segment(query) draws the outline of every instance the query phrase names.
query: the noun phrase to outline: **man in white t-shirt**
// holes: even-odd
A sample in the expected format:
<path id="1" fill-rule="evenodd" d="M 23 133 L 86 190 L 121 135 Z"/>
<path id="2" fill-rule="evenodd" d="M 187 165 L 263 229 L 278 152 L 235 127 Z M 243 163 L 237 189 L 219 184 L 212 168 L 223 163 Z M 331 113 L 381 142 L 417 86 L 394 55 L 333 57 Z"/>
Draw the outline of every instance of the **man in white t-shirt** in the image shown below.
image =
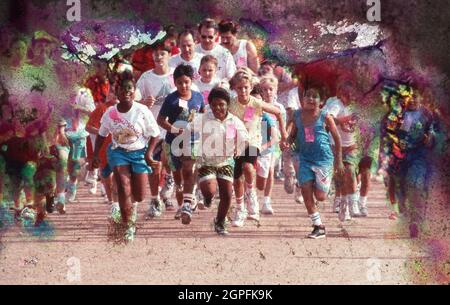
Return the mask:
<path id="1" fill-rule="evenodd" d="M 193 31 L 189 30 L 185 30 L 179 34 L 178 39 L 178 46 L 180 49 L 181 53 L 174 56 L 170 58 L 169 62 L 169 66 L 174 70 L 180 63 L 191 65 L 194 69 L 194 80 L 198 80 L 200 77 L 198 72 L 200 64 L 201 59 L 204 55 L 195 51 L 195 47 L 196 47 L 194 39 L 195 35 Z"/>
<path id="2" fill-rule="evenodd" d="M 223 79 L 231 79 L 236 71 L 236 66 L 233 57 L 229 51 L 216 42 L 218 34 L 217 25 L 213 19 L 206 18 L 202 21 L 198 29 L 200 36 L 200 44 L 196 44 L 196 51 L 204 55 L 212 55 L 218 60 L 218 64 L 217 77 L 222 80 Z"/>
<path id="3" fill-rule="evenodd" d="M 247 67 L 251 69 L 257 75 L 259 68 L 259 61 L 256 48 L 254 44 L 251 41 L 242 39 L 241 40 L 237 39 L 237 33 L 240 25 L 230 20 L 223 20 L 219 23 L 218 28 L 221 39 L 221 45 L 228 49 L 232 54 L 237 68 L 242 67 Z"/>

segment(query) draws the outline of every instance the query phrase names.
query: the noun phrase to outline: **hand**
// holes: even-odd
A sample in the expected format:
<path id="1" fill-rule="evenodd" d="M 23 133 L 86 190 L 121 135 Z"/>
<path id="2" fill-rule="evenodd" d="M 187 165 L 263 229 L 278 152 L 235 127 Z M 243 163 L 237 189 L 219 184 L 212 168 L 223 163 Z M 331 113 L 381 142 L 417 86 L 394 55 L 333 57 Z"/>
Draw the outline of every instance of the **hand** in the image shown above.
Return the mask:
<path id="1" fill-rule="evenodd" d="M 288 149 L 290 146 L 288 142 L 289 141 L 281 141 L 280 144 L 280 149 L 284 151 Z"/>
<path id="2" fill-rule="evenodd" d="M 92 168 L 99 168 L 100 166 L 100 160 L 98 156 L 94 156 L 92 162 Z"/>
<path id="3" fill-rule="evenodd" d="M 335 171 L 336 175 L 340 176 L 340 177 L 344 176 L 344 166 L 342 161 L 338 161 L 335 166 Z"/>
<path id="4" fill-rule="evenodd" d="M 144 101 L 144 104 L 150 108 L 154 105 L 156 101 L 155 97 L 151 96 L 147 97 Z"/>
<path id="5" fill-rule="evenodd" d="M 152 153 L 147 153 L 145 156 L 145 160 L 148 166 L 149 166 L 153 169 L 158 168 L 160 163 L 159 161 L 153 160 L 152 155 L 154 154 Z"/>

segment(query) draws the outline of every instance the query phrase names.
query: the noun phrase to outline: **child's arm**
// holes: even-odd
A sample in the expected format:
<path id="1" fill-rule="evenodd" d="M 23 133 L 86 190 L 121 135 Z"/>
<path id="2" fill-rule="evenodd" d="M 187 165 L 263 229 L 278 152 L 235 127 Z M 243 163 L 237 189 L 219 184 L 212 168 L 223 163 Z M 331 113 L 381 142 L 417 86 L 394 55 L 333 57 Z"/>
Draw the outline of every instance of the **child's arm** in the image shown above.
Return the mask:
<path id="1" fill-rule="evenodd" d="M 279 129 L 281 134 L 281 142 L 286 142 L 288 136 L 285 127 L 284 119 L 279 108 L 275 106 L 271 105 L 267 103 L 262 103 L 261 105 L 264 112 L 270 113 L 276 116 L 279 125 Z"/>
<path id="2" fill-rule="evenodd" d="M 148 166 L 149 165 L 154 171 L 155 167 L 159 167 L 159 161 L 157 161 L 153 160 L 153 154 L 155 147 L 159 140 L 159 137 L 151 137 L 148 143 L 148 147 L 145 155 L 145 159 Z"/>
<path id="3" fill-rule="evenodd" d="M 170 133 L 176 134 L 180 134 L 184 131 L 183 130 L 182 128 L 178 128 L 174 126 L 167 121 L 167 117 L 163 116 L 160 113 L 157 118 L 157 123 L 160 127 L 164 129 Z"/>
<path id="4" fill-rule="evenodd" d="M 328 129 L 332 136 L 335 143 L 336 152 L 335 169 L 337 173 L 337 174 L 342 176 L 344 172 L 344 169 L 342 157 L 342 150 L 341 139 L 332 116 L 328 115 L 327 114 L 325 121 L 325 123 Z"/>

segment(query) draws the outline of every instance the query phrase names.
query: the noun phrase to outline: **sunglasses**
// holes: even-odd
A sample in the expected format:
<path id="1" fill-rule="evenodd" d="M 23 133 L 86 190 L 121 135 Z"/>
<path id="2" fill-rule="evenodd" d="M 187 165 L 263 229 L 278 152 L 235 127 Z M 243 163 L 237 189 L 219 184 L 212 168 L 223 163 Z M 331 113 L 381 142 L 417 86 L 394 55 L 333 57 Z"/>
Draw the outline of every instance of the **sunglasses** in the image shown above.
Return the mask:
<path id="1" fill-rule="evenodd" d="M 214 36 L 201 35 L 201 38 L 204 39 L 210 39 L 210 40 L 214 39 Z"/>

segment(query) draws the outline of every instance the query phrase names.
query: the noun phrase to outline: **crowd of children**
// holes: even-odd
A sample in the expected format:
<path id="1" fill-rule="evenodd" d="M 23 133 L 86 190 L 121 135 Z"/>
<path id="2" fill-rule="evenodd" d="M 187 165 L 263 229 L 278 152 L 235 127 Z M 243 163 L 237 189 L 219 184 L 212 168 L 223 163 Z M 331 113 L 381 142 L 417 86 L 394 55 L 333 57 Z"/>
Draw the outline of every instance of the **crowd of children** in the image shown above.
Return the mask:
<path id="1" fill-rule="evenodd" d="M 133 241 L 136 231 L 137 205 L 145 200 L 147 188 L 151 194 L 146 220 L 160 217 L 164 211 L 175 211 L 174 218 L 186 225 L 190 224 L 196 209 L 209 209 L 217 196 L 219 203 L 213 227 L 220 236 L 228 234 L 227 224 L 242 228 L 246 219 L 260 221 L 260 214 L 276 214 L 276 203 L 271 200 L 276 167 L 282 167 L 286 193 L 295 193 L 295 202 L 304 203 L 314 229 L 307 237 L 316 239 L 326 236 L 317 203 L 326 200 L 334 181 L 335 198 L 332 209 L 344 223 L 354 217 L 368 217 L 367 199 L 372 168 L 379 169 L 385 173 L 388 195 L 393 207 L 392 219 L 401 215 L 408 218 L 411 237 L 417 237 L 425 217 L 427 195 L 428 155 L 433 143 L 435 119 L 423 104 L 420 92 L 404 84 L 386 85 L 381 94 L 387 107 L 387 114 L 380 123 L 380 163 L 364 151 L 360 142 L 358 104 L 353 82 L 343 77 L 337 81 L 336 97 L 327 96 L 320 84 L 305 84 L 296 80 L 283 68 L 268 60 L 262 60 L 251 40 L 238 39 L 240 25 L 230 20 L 223 20 L 218 24 L 212 19 L 204 19 L 196 31 L 184 30 L 179 34 L 175 45 L 160 41 L 144 50 L 152 57 L 146 71 L 133 70 L 133 62 L 116 65 L 112 72 L 107 72 L 107 63 L 96 62 L 95 73 L 78 93 L 70 117 L 58 121 L 52 134 L 48 131 L 32 140 L 13 136 L 2 140 L 0 154 L 0 199 L 3 199 L 5 176 L 9 177 L 10 185 L 15 191 L 13 198 L 17 219 L 34 219 L 37 227 L 45 221 L 45 214 L 55 211 L 65 215 L 67 202 L 76 202 L 80 173 L 84 167 L 90 194 L 95 195 L 98 188 L 111 207 L 111 224 L 122 228 L 123 239 Z M 25 205 L 21 205 L 19 192 L 24 189 Z M 262 206 L 258 202 L 257 188 L 262 194 Z M 177 207 L 171 202 L 174 195 Z M 234 199 L 234 213 L 230 214 Z"/>

